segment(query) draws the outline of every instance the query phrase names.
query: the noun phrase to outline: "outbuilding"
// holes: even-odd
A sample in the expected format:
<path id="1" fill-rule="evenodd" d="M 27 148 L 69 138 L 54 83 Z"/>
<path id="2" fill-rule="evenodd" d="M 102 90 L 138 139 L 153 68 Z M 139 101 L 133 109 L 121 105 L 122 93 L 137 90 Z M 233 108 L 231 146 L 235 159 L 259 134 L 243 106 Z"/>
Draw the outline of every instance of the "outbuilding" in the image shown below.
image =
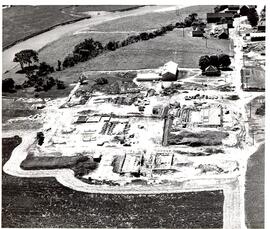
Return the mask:
<path id="1" fill-rule="evenodd" d="M 220 70 L 216 67 L 212 65 L 208 66 L 205 70 L 204 75 L 209 76 L 220 76 L 221 74 Z"/>
<path id="2" fill-rule="evenodd" d="M 266 33 L 250 33 L 250 41 L 265 41 Z"/>

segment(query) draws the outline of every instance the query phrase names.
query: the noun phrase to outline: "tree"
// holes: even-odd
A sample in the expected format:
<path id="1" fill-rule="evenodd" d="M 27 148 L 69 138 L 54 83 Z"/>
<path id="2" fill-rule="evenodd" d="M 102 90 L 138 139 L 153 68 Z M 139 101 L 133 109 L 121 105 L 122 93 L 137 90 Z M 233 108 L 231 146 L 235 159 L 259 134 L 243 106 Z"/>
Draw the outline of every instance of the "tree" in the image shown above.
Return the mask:
<path id="1" fill-rule="evenodd" d="M 166 30 L 168 31 L 172 31 L 174 28 L 175 27 L 171 24 L 170 24 L 166 26 Z"/>
<path id="2" fill-rule="evenodd" d="M 66 57 L 65 58 L 63 62 L 63 67 L 65 68 L 69 67 L 73 67 L 76 63 L 73 55 L 70 55 Z"/>
<path id="3" fill-rule="evenodd" d="M 96 84 L 101 85 L 107 84 L 108 82 L 109 81 L 105 78 L 101 77 L 99 78 L 98 78 L 95 80 Z"/>
<path id="4" fill-rule="evenodd" d="M 61 71 L 61 66 L 62 64 L 60 60 L 58 60 L 57 63 L 57 67 L 56 71 Z"/>
<path id="5" fill-rule="evenodd" d="M 192 20 L 190 16 L 189 16 L 187 17 L 186 17 L 184 21 L 185 25 L 185 27 L 190 27 L 192 23 Z"/>
<path id="6" fill-rule="evenodd" d="M 194 31 L 199 25 L 199 22 L 197 21 L 193 21 L 191 25 L 193 28 Z"/>
<path id="7" fill-rule="evenodd" d="M 197 13 L 193 13 L 188 16 L 191 18 L 192 22 L 197 19 L 198 15 Z"/>
<path id="8" fill-rule="evenodd" d="M 148 40 L 149 38 L 149 37 L 148 33 L 144 32 L 140 34 L 141 41 L 142 40 Z"/>
<path id="9" fill-rule="evenodd" d="M 36 137 L 38 144 L 38 145 L 42 145 L 44 142 L 45 137 L 44 136 L 43 132 L 37 132 L 37 136 Z"/>
<path id="10" fill-rule="evenodd" d="M 250 8 L 249 12 L 247 16 L 249 22 L 252 27 L 253 27 L 257 26 L 259 18 L 257 11 L 255 8 Z"/>
<path id="11" fill-rule="evenodd" d="M 14 91 L 14 87 L 15 83 L 13 79 L 12 78 L 9 78 L 2 80 L 2 91 L 5 92 L 12 92 Z"/>
<path id="12" fill-rule="evenodd" d="M 220 54 L 219 57 L 219 65 L 221 65 L 222 67 L 226 67 L 225 68 L 230 66 L 231 62 L 229 55 L 225 54 Z"/>
<path id="13" fill-rule="evenodd" d="M 210 58 L 210 65 L 212 65 L 218 67 L 219 67 L 219 59 L 217 55 L 211 55 Z"/>
<path id="14" fill-rule="evenodd" d="M 44 76 L 53 72 L 54 72 L 54 68 L 45 62 L 44 62 L 40 63 L 40 64 L 38 68 L 37 75 L 40 76 Z"/>
<path id="15" fill-rule="evenodd" d="M 66 88 L 66 87 L 63 81 L 59 80 L 56 80 L 56 83 L 57 89 L 61 90 Z"/>
<path id="16" fill-rule="evenodd" d="M 23 50 L 15 54 L 15 56 L 13 60 L 13 62 L 19 62 L 22 70 L 24 70 L 24 64 L 28 64 L 29 66 L 34 62 L 32 61 L 37 62 L 39 61 L 38 57 L 38 53 L 36 51 L 29 49 L 26 50 Z"/>
<path id="17" fill-rule="evenodd" d="M 199 60 L 199 65 L 202 70 L 202 71 L 206 71 L 205 70 L 210 64 L 210 60 L 209 56 L 205 55 L 206 56 L 201 56 Z"/>
<path id="18" fill-rule="evenodd" d="M 247 16 L 249 13 L 249 7 L 248 7 L 245 5 L 241 7 L 240 10 L 240 15 L 243 16 Z"/>
<path id="19" fill-rule="evenodd" d="M 113 41 L 109 41 L 106 46 L 106 49 L 112 51 L 116 50 L 118 47 L 118 46 L 117 42 Z"/>

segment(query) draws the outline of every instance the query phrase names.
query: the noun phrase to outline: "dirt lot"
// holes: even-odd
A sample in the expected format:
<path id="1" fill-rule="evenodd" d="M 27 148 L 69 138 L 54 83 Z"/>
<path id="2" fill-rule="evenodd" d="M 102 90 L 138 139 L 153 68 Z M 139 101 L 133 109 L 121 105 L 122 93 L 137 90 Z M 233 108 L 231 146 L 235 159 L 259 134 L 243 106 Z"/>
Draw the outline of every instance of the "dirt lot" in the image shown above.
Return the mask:
<path id="1" fill-rule="evenodd" d="M 109 11 L 124 10 L 131 9 L 137 6 L 117 5 L 109 5 L 83 6 L 79 6 L 61 5 L 59 6 L 19 6 L 7 8 L 3 10 L 3 48 L 19 40 L 41 31 L 49 28 L 58 24 L 76 20 L 79 18 L 84 18 L 88 16 L 87 14 L 83 14 L 83 12 L 92 11 Z"/>

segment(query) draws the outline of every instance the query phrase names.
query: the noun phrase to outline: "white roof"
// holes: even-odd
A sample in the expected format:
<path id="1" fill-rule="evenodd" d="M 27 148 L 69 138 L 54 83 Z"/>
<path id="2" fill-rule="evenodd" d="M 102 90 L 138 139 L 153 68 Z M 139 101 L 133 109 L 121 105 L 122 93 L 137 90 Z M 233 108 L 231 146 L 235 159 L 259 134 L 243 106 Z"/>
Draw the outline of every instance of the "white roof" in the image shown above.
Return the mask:
<path id="1" fill-rule="evenodd" d="M 265 37 L 266 35 L 266 33 L 250 33 L 250 36 L 253 37 Z"/>
<path id="2" fill-rule="evenodd" d="M 178 64 L 172 61 L 170 61 L 166 63 L 163 67 L 161 71 L 161 75 L 165 74 L 169 72 L 169 73 L 176 74 L 177 72 Z"/>

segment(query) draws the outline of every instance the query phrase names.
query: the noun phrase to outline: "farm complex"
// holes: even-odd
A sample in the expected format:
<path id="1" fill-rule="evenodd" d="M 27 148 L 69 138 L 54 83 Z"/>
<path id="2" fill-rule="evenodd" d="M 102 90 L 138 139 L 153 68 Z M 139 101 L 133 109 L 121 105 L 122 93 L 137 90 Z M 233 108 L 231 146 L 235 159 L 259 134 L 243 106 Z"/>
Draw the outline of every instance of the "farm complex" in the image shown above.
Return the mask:
<path id="1" fill-rule="evenodd" d="M 117 13 L 113 12 L 91 15 L 92 19 L 85 20 L 108 20 L 88 26 L 82 25 L 83 21 L 74 22 L 73 29 L 58 39 L 49 43 L 38 52 L 26 50 L 28 55 L 33 55 L 33 62 L 41 62 L 39 66 L 23 66 L 20 53 L 15 54 L 14 62 L 21 63 L 8 70 L 12 63 L 6 63 L 3 83 L 10 89 L 4 89 L 6 99 L 12 98 L 15 106 L 22 104 L 32 111 L 31 116 L 6 118 L 3 124 L 3 132 L 15 134 L 22 136 L 22 143 L 17 146 L 3 167 L 4 172 L 13 176 L 32 178 L 55 177 L 60 184 L 76 191 L 87 193 L 120 195 L 141 194 L 149 195 L 174 193 L 189 194 L 205 192 L 211 195 L 216 192 L 224 209 L 217 208 L 221 223 L 214 222 L 193 224 L 197 227 L 245 228 L 253 224 L 245 217 L 245 178 L 248 159 L 264 141 L 265 73 L 265 8 L 240 5 L 229 5 L 225 6 L 177 7 L 165 8 L 153 6 L 146 6 Z M 9 115 L 12 103 L 7 102 L 4 108 L 3 115 Z M 186 227 L 187 223 L 168 226 Z M 148 22 L 137 24 L 136 20 L 144 20 Z M 153 26 L 147 19 L 153 17 Z M 30 101 L 31 92 L 36 97 Z M 253 17 L 257 17 L 257 24 L 254 23 Z M 11 76 L 15 81 L 12 88 Z M 37 123 L 37 127 L 28 127 Z M 145 223 L 144 227 L 153 227 Z M 135 23 L 132 29 L 131 20 Z M 76 22 L 80 26 L 75 29 Z M 193 219 L 190 225 L 197 220 Z M 24 124 L 28 130 L 23 129 Z"/>

